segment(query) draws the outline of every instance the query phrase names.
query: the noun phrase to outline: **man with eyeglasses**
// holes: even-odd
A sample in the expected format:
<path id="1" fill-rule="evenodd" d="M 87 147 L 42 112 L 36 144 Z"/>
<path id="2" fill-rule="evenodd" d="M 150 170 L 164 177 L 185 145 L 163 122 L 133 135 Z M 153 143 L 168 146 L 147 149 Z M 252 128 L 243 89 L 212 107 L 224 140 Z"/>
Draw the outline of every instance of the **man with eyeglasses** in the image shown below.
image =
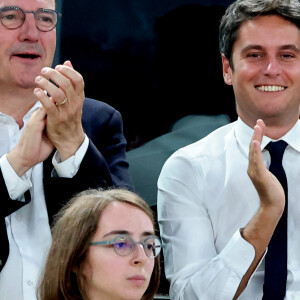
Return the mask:
<path id="1" fill-rule="evenodd" d="M 0 299 L 36 299 L 36 285 L 45 254 L 51 242 L 50 226 L 53 216 L 75 193 L 90 188 L 115 186 L 132 189 L 125 153 L 126 141 L 123 134 L 121 114 L 110 106 L 102 102 L 85 98 L 83 77 L 73 67 L 70 61 L 51 69 L 56 45 L 56 26 L 58 19 L 54 0 L 0 0 L 0 157 Z"/>

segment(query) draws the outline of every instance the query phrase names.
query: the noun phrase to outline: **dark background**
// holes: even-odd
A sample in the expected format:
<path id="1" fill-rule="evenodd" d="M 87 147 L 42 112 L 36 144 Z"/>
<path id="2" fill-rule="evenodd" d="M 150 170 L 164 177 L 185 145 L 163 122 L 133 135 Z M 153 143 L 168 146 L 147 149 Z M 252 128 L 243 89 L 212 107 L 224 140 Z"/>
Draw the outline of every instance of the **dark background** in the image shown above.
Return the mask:
<path id="1" fill-rule="evenodd" d="M 58 9 L 63 15 L 58 27 L 58 46 L 54 64 L 61 63 L 69 58 L 73 65 L 84 77 L 86 96 L 106 102 L 120 111 L 123 117 L 124 133 L 128 143 L 127 150 L 131 150 L 158 136 L 168 132 L 172 124 L 179 119 L 190 114 L 228 114 L 232 121 L 236 119 L 235 105 L 232 89 L 223 82 L 221 59 L 218 49 L 218 28 L 221 17 L 230 1 L 168 0 L 57 0 Z M 140 176 L 142 181 L 155 184 L 154 171 L 160 169 L 160 161 L 156 161 L 152 170 Z M 168 294 L 169 284 L 164 275 L 163 256 L 161 256 L 162 273 L 159 293 Z M 139 169 L 139 160 L 133 160 L 130 165 L 133 172 Z M 142 166 L 150 162 L 142 160 Z M 144 180 L 148 175 L 152 181 Z M 142 190 L 137 190 L 143 195 Z"/>
<path id="2" fill-rule="evenodd" d="M 60 2 L 59 7 L 63 15 L 59 27 L 60 34 L 59 43 L 59 62 L 70 59 L 74 67 L 84 76 L 86 96 L 109 103 L 121 112 L 123 119 L 125 136 L 128 142 L 128 150 L 135 148 L 152 139 L 167 132 L 172 124 L 181 117 L 191 114 L 228 114 L 232 120 L 236 120 L 236 114 L 232 89 L 223 82 L 220 53 L 218 51 L 218 27 L 220 19 L 230 1 L 138 0 L 74 0 Z"/>

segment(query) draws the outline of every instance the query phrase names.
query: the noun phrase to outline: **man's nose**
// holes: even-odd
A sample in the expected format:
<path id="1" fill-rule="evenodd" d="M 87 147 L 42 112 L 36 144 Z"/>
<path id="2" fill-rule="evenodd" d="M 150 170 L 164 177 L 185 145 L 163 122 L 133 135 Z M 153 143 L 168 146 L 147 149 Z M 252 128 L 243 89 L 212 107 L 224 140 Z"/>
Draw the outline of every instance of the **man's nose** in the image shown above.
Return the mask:
<path id="1" fill-rule="evenodd" d="M 266 65 L 265 74 L 270 76 L 275 77 L 281 74 L 281 67 L 280 63 L 276 57 L 269 57 L 267 60 Z"/>
<path id="2" fill-rule="evenodd" d="M 35 20 L 34 15 L 33 13 L 26 13 L 25 21 L 24 22 L 20 28 L 20 32 L 19 39 L 22 41 L 36 42 L 39 38 L 39 30 L 37 29 Z"/>

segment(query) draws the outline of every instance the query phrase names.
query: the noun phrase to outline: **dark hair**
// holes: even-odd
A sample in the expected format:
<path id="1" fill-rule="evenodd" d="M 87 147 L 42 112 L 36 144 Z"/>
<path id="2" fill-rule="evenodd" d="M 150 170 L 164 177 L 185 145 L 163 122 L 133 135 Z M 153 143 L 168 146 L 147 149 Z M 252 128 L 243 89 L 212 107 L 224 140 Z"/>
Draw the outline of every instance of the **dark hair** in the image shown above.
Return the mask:
<path id="1" fill-rule="evenodd" d="M 47 257 L 47 259 L 38 290 L 38 297 L 42 300 L 77 300 L 88 299 L 84 287 L 84 283 L 82 274 L 83 262 L 87 254 L 90 243 L 97 229 L 98 222 L 102 212 L 109 203 L 113 201 L 120 201 L 134 206 L 140 209 L 149 216 L 155 229 L 153 214 L 147 203 L 136 194 L 124 189 L 114 189 L 102 190 L 92 189 L 80 193 L 71 199 L 67 204 L 55 217 L 55 224 L 52 230 L 53 241 Z M 160 277 L 160 266 L 159 255 L 155 259 L 153 272 L 150 281 L 149 285 L 142 299 L 147 300 L 153 299 L 154 295 L 158 288 Z"/>
<path id="2" fill-rule="evenodd" d="M 219 49 L 220 53 L 223 53 L 230 63 L 231 68 L 233 69 L 232 60 L 232 49 L 234 44 L 238 37 L 239 29 L 244 22 L 259 16 L 270 15 L 276 15 L 280 16 L 294 24 L 300 29 L 300 4 L 299 0 L 237 0 L 230 5 L 226 10 L 221 20 L 219 28 Z"/>

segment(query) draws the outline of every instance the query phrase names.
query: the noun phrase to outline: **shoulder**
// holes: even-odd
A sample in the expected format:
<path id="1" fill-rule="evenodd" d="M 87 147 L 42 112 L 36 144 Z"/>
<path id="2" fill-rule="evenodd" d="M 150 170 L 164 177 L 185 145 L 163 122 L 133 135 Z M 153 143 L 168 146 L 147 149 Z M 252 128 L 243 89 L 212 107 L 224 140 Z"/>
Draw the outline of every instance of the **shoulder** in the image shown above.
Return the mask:
<path id="1" fill-rule="evenodd" d="M 103 123 L 111 120 L 112 119 L 117 119 L 121 120 L 121 116 L 120 112 L 110 105 L 104 102 L 97 100 L 89 98 L 85 98 L 85 100 L 83 106 L 83 117 L 82 115 L 83 122 L 89 120 L 89 122 L 92 120 L 100 121 Z"/>
<path id="2" fill-rule="evenodd" d="M 234 144 L 236 145 L 236 140 L 234 134 L 234 122 L 216 129 L 205 137 L 193 143 L 181 148 L 176 151 L 168 158 L 163 167 L 163 169 L 176 169 L 181 170 L 185 168 L 189 168 L 192 169 L 197 168 L 200 166 L 205 169 L 208 169 L 210 166 L 218 161 L 224 162 L 226 159 L 226 155 L 227 151 L 230 151 L 230 147 Z"/>
<path id="3" fill-rule="evenodd" d="M 109 113 L 109 114 L 113 113 L 117 111 L 115 108 L 108 104 L 104 102 L 97 100 L 89 98 L 85 98 L 85 100 L 83 106 L 83 112 L 88 112 L 90 113 L 96 110 L 96 111 L 100 111 L 104 113 Z"/>
<path id="4" fill-rule="evenodd" d="M 205 156 L 211 157 L 218 156 L 222 152 L 226 151 L 226 147 L 230 141 L 234 139 L 234 133 L 233 129 L 234 125 L 234 122 L 223 126 L 215 130 L 211 133 L 196 142 L 186 146 L 180 149 L 173 154 L 178 155 L 183 155 L 191 158 L 191 159 Z"/>

